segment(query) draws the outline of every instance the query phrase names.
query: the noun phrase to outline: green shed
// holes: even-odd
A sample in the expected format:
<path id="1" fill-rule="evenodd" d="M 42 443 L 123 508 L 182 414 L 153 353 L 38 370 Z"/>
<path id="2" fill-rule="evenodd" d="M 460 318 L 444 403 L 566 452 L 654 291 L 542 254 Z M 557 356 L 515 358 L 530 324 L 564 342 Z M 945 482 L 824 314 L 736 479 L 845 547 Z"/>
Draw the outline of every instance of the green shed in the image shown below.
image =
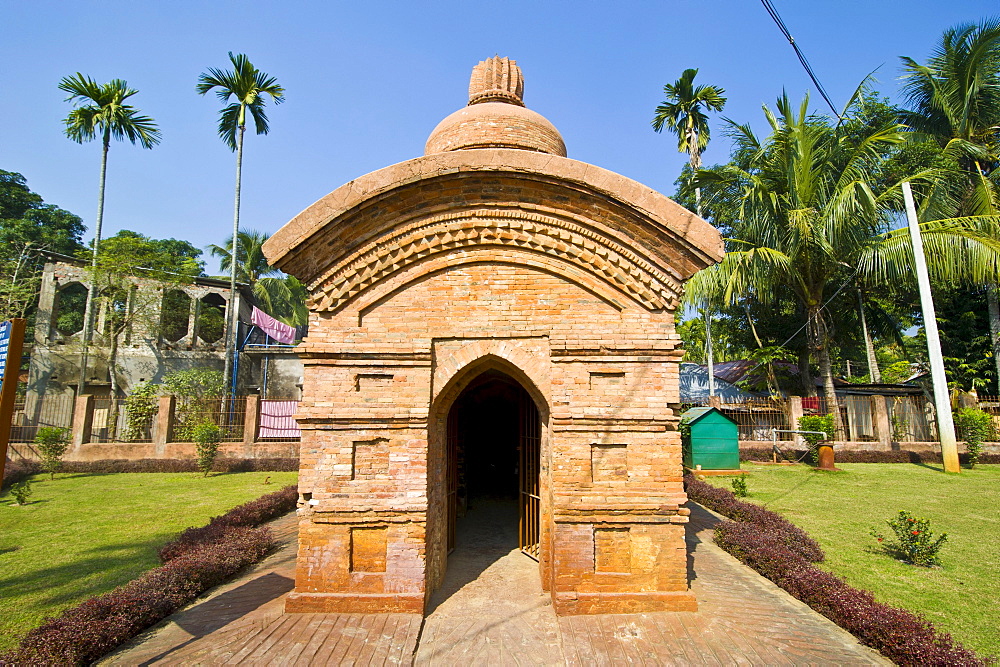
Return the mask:
<path id="1" fill-rule="evenodd" d="M 683 439 L 683 465 L 690 469 L 697 469 L 699 465 L 704 470 L 739 470 L 738 428 L 736 423 L 715 407 L 695 407 L 684 412 L 681 416 Z"/>

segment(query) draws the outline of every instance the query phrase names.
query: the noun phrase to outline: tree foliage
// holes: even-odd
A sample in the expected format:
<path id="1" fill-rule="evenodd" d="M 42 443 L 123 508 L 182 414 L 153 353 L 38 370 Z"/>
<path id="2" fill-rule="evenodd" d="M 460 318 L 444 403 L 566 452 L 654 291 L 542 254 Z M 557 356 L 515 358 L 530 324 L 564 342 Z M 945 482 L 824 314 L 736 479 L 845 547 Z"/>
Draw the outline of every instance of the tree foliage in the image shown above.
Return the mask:
<path id="1" fill-rule="evenodd" d="M 25 177 L 18 173 L 0 170 L 0 321 L 18 317 L 28 317 L 35 307 L 44 259 L 39 253 L 44 251 L 73 255 L 83 248 L 80 242 L 85 226 L 79 217 L 52 204 L 46 204 L 41 196 L 29 190 Z"/>
<path id="2" fill-rule="evenodd" d="M 907 139 L 906 129 L 861 86 L 837 123 L 809 111 L 808 97 L 795 107 L 785 95 L 779 98 L 776 109 L 763 108 L 770 134 L 760 139 L 749 126 L 729 122 L 734 146 L 731 163 L 697 173 L 695 184 L 704 186 L 718 225 L 730 232 L 724 262 L 698 274 L 689 285 L 689 297 L 693 302 L 710 296 L 734 307 L 750 300 L 765 306 L 778 306 L 790 295 L 801 317 L 811 353 L 819 363 L 828 400 L 834 401 L 832 355 L 843 310 L 832 306 L 842 289 L 854 283 L 884 289 L 912 282 L 912 254 L 907 230 L 896 227 L 902 204 L 899 185 L 886 160 Z M 921 223 L 931 271 L 941 280 L 962 284 L 985 284 L 998 259 L 998 219 L 955 217 Z M 925 168 L 906 174 L 906 178 L 930 188 L 943 176 L 939 169 Z"/>
<path id="3" fill-rule="evenodd" d="M 293 276 L 288 276 L 268 264 L 261 248 L 271 235 L 254 230 L 244 230 L 238 233 L 236 272 L 237 281 L 249 285 L 255 298 L 263 310 L 274 317 L 292 326 L 304 326 L 308 320 L 308 311 L 305 304 L 307 294 L 304 286 Z M 220 266 L 225 271 L 232 270 L 232 254 L 233 240 L 231 235 L 223 246 L 211 245 L 208 249 L 212 255 L 220 258 Z"/>

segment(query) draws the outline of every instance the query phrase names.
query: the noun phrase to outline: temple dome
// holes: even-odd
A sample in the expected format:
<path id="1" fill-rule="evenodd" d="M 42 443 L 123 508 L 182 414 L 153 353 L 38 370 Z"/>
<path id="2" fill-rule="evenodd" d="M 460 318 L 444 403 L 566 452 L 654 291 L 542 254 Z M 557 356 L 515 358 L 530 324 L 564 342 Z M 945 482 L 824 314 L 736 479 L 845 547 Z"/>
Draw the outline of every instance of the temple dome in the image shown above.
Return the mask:
<path id="1" fill-rule="evenodd" d="M 495 57 L 479 63 L 473 70 L 469 90 L 470 104 L 445 118 L 430 134 L 425 147 L 425 155 L 458 150 L 489 148 L 510 148 L 566 156 L 565 144 L 559 132 L 545 117 L 523 106 L 523 78 L 516 62 L 505 58 Z"/>

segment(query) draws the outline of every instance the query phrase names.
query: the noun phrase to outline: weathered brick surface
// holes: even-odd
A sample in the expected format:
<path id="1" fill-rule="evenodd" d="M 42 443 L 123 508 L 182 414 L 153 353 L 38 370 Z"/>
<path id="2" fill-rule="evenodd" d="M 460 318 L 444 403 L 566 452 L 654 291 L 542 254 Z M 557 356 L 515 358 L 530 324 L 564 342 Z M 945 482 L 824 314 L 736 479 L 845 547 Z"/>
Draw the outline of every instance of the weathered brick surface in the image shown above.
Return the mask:
<path id="1" fill-rule="evenodd" d="M 316 203 L 272 237 L 265 249 L 272 262 L 306 282 L 310 291 L 310 335 L 303 345 L 305 374 L 300 410 L 302 519 L 295 591 L 286 606 L 295 611 L 413 611 L 442 580 L 447 563 L 447 425 L 449 412 L 463 390 L 485 371 L 501 371 L 521 384 L 535 403 L 541 418 L 540 475 L 540 575 L 561 614 L 693 609 L 696 604 L 687 587 L 680 440 L 677 430 L 679 347 L 673 316 L 684 279 L 721 256 L 719 233 L 658 193 L 612 173 L 558 156 L 556 148 L 524 145 L 529 150 L 475 149 L 432 154 L 364 176 Z M 518 73 L 499 60 L 472 87 L 494 86 L 501 92 L 467 108 L 517 145 L 520 130 L 500 118 L 527 110 L 495 100 L 519 93 Z M 428 150 L 457 148 L 434 144 L 433 135 Z"/>

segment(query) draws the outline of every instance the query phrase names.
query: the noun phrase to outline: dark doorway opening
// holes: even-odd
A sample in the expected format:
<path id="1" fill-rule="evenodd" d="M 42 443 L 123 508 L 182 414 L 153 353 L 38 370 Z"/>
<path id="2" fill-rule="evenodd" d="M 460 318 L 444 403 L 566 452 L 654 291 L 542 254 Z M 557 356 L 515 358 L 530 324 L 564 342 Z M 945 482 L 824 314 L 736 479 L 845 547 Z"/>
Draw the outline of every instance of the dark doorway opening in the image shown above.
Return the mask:
<path id="1" fill-rule="evenodd" d="M 512 544 L 534 558 L 538 559 L 538 484 L 540 433 L 540 422 L 537 408 L 525 389 L 511 376 L 491 369 L 479 375 L 460 395 L 448 413 L 448 551 L 455 548 L 458 534 L 468 532 L 458 530 L 458 521 L 487 521 L 494 525 L 495 537 L 510 535 Z"/>

